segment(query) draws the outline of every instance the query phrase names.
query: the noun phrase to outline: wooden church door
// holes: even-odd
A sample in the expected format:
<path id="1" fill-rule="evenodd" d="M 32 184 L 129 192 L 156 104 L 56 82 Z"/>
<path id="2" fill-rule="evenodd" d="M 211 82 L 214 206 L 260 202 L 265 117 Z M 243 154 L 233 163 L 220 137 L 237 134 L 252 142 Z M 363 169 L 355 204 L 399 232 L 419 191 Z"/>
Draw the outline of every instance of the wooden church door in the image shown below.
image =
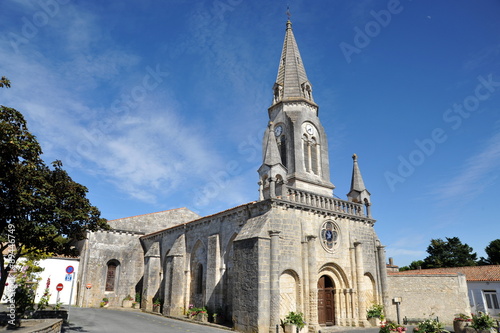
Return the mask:
<path id="1" fill-rule="evenodd" d="M 331 278 L 325 275 L 322 275 L 318 282 L 318 320 L 320 325 L 331 326 L 335 324 L 335 315 L 334 292 L 334 286 L 333 282 Z"/>

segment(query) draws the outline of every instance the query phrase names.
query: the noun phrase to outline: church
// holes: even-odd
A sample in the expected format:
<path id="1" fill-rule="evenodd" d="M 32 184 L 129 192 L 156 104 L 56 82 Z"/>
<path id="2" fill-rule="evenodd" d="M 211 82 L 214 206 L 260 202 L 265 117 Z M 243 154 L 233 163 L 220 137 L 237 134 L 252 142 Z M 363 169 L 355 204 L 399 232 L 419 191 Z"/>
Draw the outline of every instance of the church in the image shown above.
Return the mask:
<path id="1" fill-rule="evenodd" d="M 258 170 L 259 195 L 256 200 L 204 218 L 185 208 L 109 221 L 112 230 L 88 233 L 80 248 L 81 253 L 77 301 L 80 306 L 97 306 L 106 297 L 111 306 L 120 306 L 124 297 L 140 295 L 142 309 L 151 311 L 155 300 L 160 300 L 162 315 L 181 317 L 190 306 L 205 307 L 223 317 L 239 332 L 275 332 L 276 326 L 291 311 L 304 313 L 308 332 L 317 332 L 329 326 L 369 326 L 365 312 L 372 304 L 384 304 L 389 310 L 393 289 L 390 293 L 384 248 L 376 234 L 370 210 L 370 194 L 362 179 L 357 156 L 353 155 L 351 187 L 346 199 L 342 201 L 333 195 L 334 187 L 330 175 L 327 133 L 320 120 L 319 106 L 314 102 L 312 84 L 308 79 L 290 21 L 287 21 L 283 46 L 276 81 L 272 84 L 271 105 L 268 109 L 269 118 L 262 144 L 262 164 Z"/>

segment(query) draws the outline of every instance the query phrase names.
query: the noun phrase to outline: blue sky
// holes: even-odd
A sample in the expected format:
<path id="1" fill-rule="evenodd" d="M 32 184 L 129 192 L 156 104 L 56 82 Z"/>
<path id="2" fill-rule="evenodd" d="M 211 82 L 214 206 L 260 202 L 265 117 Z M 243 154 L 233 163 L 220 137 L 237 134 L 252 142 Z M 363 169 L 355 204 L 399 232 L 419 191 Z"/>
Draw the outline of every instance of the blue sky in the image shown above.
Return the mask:
<path id="1" fill-rule="evenodd" d="M 267 119 L 285 31 L 287 2 L 291 9 L 294 32 L 329 141 L 331 176 L 336 196 L 346 200 L 352 169 L 352 154 L 356 152 L 366 186 L 371 193 L 376 230 L 388 253 L 401 266 L 426 257 L 430 239 L 457 236 L 482 256 L 489 242 L 500 237 L 498 218 L 500 153 L 500 2 L 492 0 L 394 1 L 251 1 L 247 0 L 151 1 L 4 0 L 0 2 L 0 74 L 12 79 L 12 89 L 0 89 L 0 103 L 20 110 L 28 120 L 28 126 L 42 144 L 45 161 L 61 160 L 73 179 L 88 187 L 90 201 L 100 209 L 104 218 L 113 219 L 186 206 L 203 216 L 258 199 L 257 172 L 261 162 L 261 142 Z"/>

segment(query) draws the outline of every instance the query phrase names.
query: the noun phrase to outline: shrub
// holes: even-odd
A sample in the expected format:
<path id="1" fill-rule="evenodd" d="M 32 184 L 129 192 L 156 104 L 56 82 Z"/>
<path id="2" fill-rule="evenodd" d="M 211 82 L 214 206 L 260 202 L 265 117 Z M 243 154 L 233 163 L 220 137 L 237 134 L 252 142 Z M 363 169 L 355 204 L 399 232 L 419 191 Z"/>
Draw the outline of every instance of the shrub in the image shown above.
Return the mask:
<path id="1" fill-rule="evenodd" d="M 472 317 L 472 322 L 471 327 L 472 327 L 479 331 L 480 330 L 488 330 L 494 327 L 494 320 L 489 315 L 482 312 L 479 312 L 477 315 L 473 314 Z"/>
<path id="2" fill-rule="evenodd" d="M 282 322 L 284 324 L 290 324 L 295 325 L 300 329 L 302 329 L 305 325 L 305 323 L 303 317 L 303 313 L 299 312 L 292 312 L 294 311 L 290 312 L 289 313 Z"/>
<path id="3" fill-rule="evenodd" d="M 373 304 L 367 311 L 367 319 L 374 318 L 378 318 L 383 319 L 383 305 L 377 304 Z"/>

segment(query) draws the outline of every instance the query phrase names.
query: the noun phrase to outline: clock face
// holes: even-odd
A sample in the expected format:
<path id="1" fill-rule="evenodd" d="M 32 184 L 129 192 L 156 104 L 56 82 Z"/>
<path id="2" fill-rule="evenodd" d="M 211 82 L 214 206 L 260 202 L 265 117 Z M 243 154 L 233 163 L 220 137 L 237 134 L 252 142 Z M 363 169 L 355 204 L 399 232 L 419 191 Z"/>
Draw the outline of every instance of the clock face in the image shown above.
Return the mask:
<path id="1" fill-rule="evenodd" d="M 312 125 L 308 124 L 307 124 L 305 128 L 306 128 L 306 132 L 311 135 L 312 135 L 314 131 L 313 132 L 313 128 Z"/>
<path id="2" fill-rule="evenodd" d="M 279 125 L 275 127 L 274 132 L 275 136 L 280 136 L 282 133 L 283 129 L 281 125 Z"/>

